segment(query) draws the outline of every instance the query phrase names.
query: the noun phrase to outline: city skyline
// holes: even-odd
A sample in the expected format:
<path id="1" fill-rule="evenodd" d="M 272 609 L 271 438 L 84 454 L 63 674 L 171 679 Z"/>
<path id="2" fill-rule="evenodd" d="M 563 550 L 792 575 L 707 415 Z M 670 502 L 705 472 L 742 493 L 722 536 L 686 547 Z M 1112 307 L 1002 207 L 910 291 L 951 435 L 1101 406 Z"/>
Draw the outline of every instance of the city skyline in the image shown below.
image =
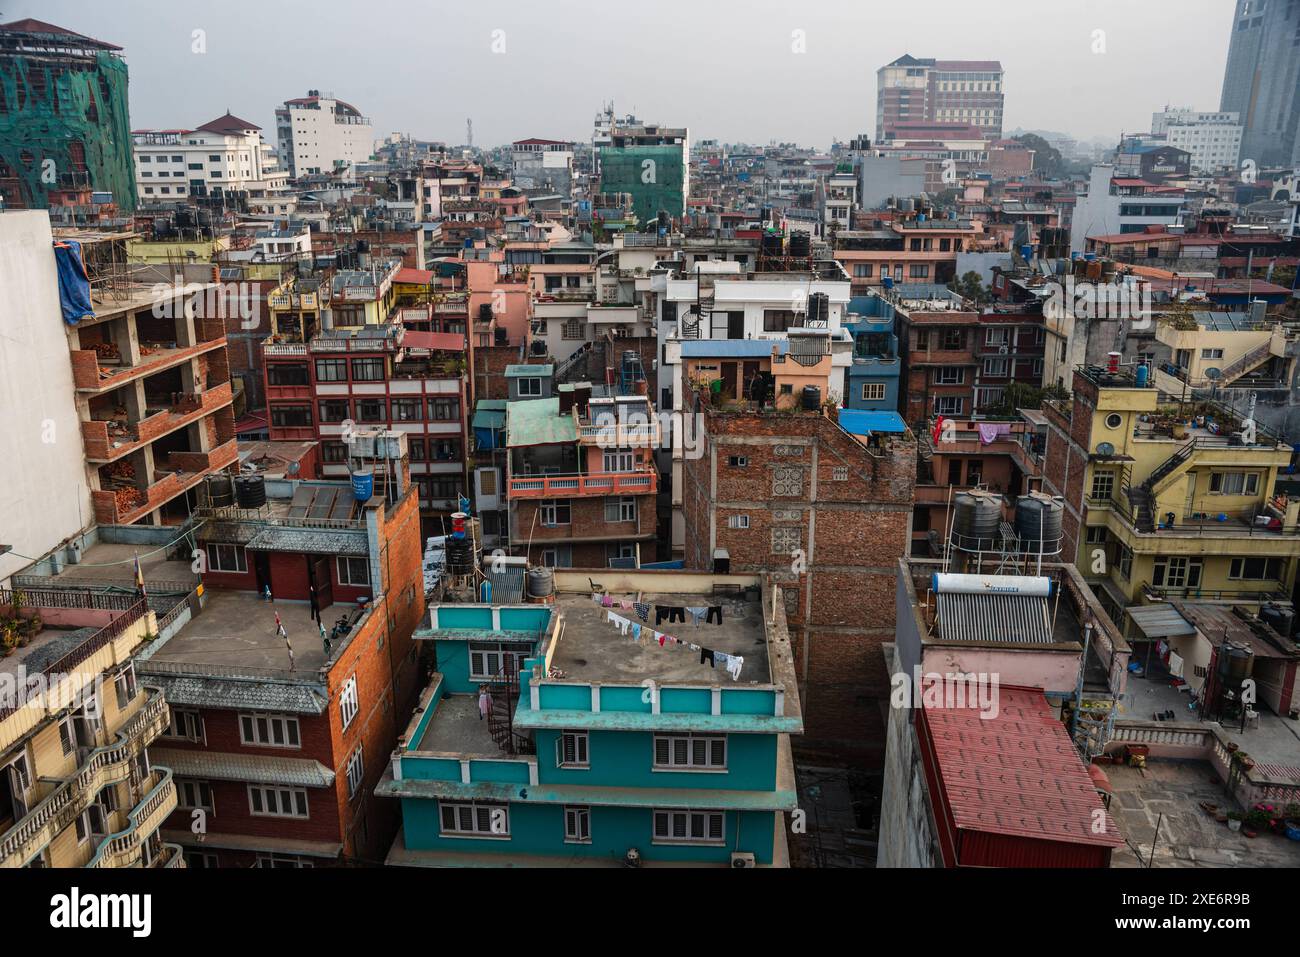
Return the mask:
<path id="1" fill-rule="evenodd" d="M 236 11 L 96 8 L 68 0 L 17 3 L 3 14 L 6 21 L 30 16 L 122 46 L 131 72 L 130 101 L 133 128 L 163 128 L 204 122 L 229 110 L 260 125 L 269 141 L 274 139 L 274 111 L 284 100 L 317 89 L 348 101 L 373 120 L 376 139 L 394 131 L 457 145 L 465 140 L 466 118 L 473 118 L 475 144 L 496 145 L 531 136 L 589 140 L 592 119 L 606 102 L 651 122 L 688 126 L 693 137 L 748 143 L 790 142 L 822 147 L 875 129 L 876 70 L 903 54 L 950 59 L 998 59 L 1006 72 L 1004 129 L 1057 129 L 1081 140 L 1117 138 L 1121 132 L 1143 128 L 1164 105 L 1217 109 L 1234 7 L 1230 0 L 1202 0 L 1178 6 L 1178 19 L 1170 22 L 1168 3 L 1126 5 L 1113 0 L 1069 4 L 1050 10 L 1018 0 L 996 18 L 946 0 L 901 9 L 845 10 L 820 2 L 792 11 L 778 4 L 760 3 L 744 19 L 675 2 L 654 5 L 653 16 L 630 4 L 614 14 L 585 0 L 544 8 L 459 10 L 454 21 L 436 11 L 383 2 L 368 7 L 375 29 L 356 23 L 343 30 L 316 5 L 288 2 L 260 11 L 262 23 L 253 31 Z M 385 64 L 419 63 L 432 93 L 422 95 L 420 74 L 397 72 L 401 82 L 385 82 L 368 59 L 375 45 L 381 42 Z M 1155 30 L 1185 53 L 1150 76 L 1149 38 Z M 565 33 L 575 53 L 543 41 L 559 17 L 567 17 Z M 576 86 L 577 65 L 596 55 L 600 70 Z M 830 99 L 827 110 L 807 109 L 808 90 Z M 724 89 L 706 78 L 710 62 L 730 80 Z M 527 103 L 559 103 L 560 109 L 540 116 Z M 408 21 L 409 30 L 381 32 L 379 24 Z M 1070 123 L 1062 123 L 1061 108 L 1069 103 Z M 285 50 L 297 35 L 302 51 Z"/>

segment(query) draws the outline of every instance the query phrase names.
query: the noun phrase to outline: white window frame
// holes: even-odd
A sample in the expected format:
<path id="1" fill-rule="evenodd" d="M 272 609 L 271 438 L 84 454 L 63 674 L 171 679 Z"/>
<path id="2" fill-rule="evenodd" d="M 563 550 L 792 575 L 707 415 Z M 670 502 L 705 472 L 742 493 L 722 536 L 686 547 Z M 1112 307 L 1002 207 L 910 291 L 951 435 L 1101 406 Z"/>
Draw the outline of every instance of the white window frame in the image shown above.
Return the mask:
<path id="1" fill-rule="evenodd" d="M 342 725 L 342 730 L 346 731 L 358 713 L 359 703 L 356 676 L 352 675 L 344 684 L 340 692 L 339 703 L 340 714 Z"/>
<path id="2" fill-rule="evenodd" d="M 667 809 L 653 809 L 652 814 L 652 845 L 726 845 L 726 816 L 724 811 L 702 811 Z M 692 836 L 693 826 L 698 820 L 702 836 Z M 682 834 L 678 835 L 676 826 L 680 821 Z M 717 836 L 709 836 L 712 831 Z"/>
<path id="3" fill-rule="evenodd" d="M 540 514 L 540 521 L 543 526 L 567 526 L 571 524 L 572 518 L 572 512 L 571 499 L 552 499 L 550 500 L 542 500 L 539 506 Z M 558 516 L 561 504 L 568 509 L 568 517 L 563 521 L 559 521 Z"/>
<path id="4" fill-rule="evenodd" d="M 518 395 L 522 398 L 542 397 L 542 379 L 539 377 L 520 377 L 518 380 Z"/>
<path id="5" fill-rule="evenodd" d="M 208 572 L 231 573 L 247 573 L 247 561 L 244 547 L 236 544 L 212 542 L 206 545 L 206 554 L 207 568 Z"/>
<path id="6" fill-rule="evenodd" d="M 128 662 L 114 677 L 114 688 L 116 693 L 119 710 L 124 710 L 136 696 L 138 692 L 138 687 L 133 662 Z"/>
<path id="7" fill-rule="evenodd" d="M 590 806 L 571 806 L 567 805 L 563 808 L 565 825 L 565 843 L 580 844 L 592 844 L 590 821 L 591 811 Z"/>
<path id="8" fill-rule="evenodd" d="M 880 401 L 886 399 L 886 387 L 885 383 L 866 382 L 862 384 L 862 393 L 861 397 L 863 401 Z"/>
<path id="9" fill-rule="evenodd" d="M 557 768 L 580 769 L 590 769 L 590 740 L 588 731 L 561 731 L 556 740 L 556 764 Z M 572 752 L 574 760 L 565 760 L 565 754 Z M 567 746 L 571 739 L 572 747 Z"/>
<path id="10" fill-rule="evenodd" d="M 202 809 L 210 815 L 215 817 L 215 803 L 210 782 L 204 779 L 182 778 L 175 778 L 178 808 L 191 809 Z M 203 790 L 207 792 L 205 804 Z"/>
<path id="11" fill-rule="evenodd" d="M 956 416 L 964 414 L 964 397 L 960 396 L 935 396 L 935 410 L 936 414 L 952 416 Z"/>
<path id="12" fill-rule="evenodd" d="M 605 523 L 628 523 L 637 521 L 637 499 L 633 496 L 615 496 L 605 498 Z"/>
<path id="13" fill-rule="evenodd" d="M 934 374 L 933 384 L 937 385 L 954 386 L 965 385 L 965 367 L 940 367 L 935 369 Z"/>
<path id="14" fill-rule="evenodd" d="M 692 733 L 688 734 L 657 734 L 653 734 L 652 771 L 683 771 L 721 773 L 727 771 L 728 741 L 726 735 Z M 720 758 L 717 750 L 720 745 Z"/>
<path id="15" fill-rule="evenodd" d="M 728 517 L 728 528 L 733 529 L 748 529 L 750 526 L 750 516 L 744 514 L 740 515 L 733 515 Z"/>
<path id="16" fill-rule="evenodd" d="M 363 747 L 359 746 L 349 759 L 346 768 L 346 776 L 349 800 L 353 799 L 361 792 L 364 781 L 364 766 Z"/>
<path id="17" fill-rule="evenodd" d="M 241 743 L 249 746 L 274 748 L 288 750 L 301 750 L 302 743 L 300 722 L 297 716 L 280 713 L 258 712 L 239 712 L 239 723 Z M 276 740 L 274 729 L 278 726 L 282 727 L 282 743 Z M 259 740 L 262 736 L 260 722 L 265 722 L 265 740 Z M 290 739 L 297 739 L 295 743 Z"/>
<path id="18" fill-rule="evenodd" d="M 621 473 L 634 471 L 636 466 L 634 452 L 626 450 L 605 450 L 602 459 L 603 471 L 607 473 Z"/>
<path id="19" fill-rule="evenodd" d="M 336 574 L 340 585 L 350 587 L 367 587 L 371 584 L 370 579 L 369 563 L 366 558 L 358 556 L 336 556 Z M 362 580 L 353 580 L 351 576 L 352 562 L 358 562 L 363 570 Z"/>
<path id="20" fill-rule="evenodd" d="M 304 820 L 310 818 L 309 801 L 306 789 L 268 785 L 250 784 L 246 784 L 250 816 L 285 818 Z M 287 801 L 292 810 L 288 814 L 280 811 L 281 803 Z M 262 810 L 256 809 L 259 803 Z M 255 801 L 255 795 L 261 800 Z M 269 810 L 272 806 L 276 810 Z"/>
<path id="21" fill-rule="evenodd" d="M 505 668 L 508 659 L 513 658 L 516 674 L 530 653 L 527 643 L 491 641 L 470 641 L 468 650 L 470 673 L 470 678 L 474 680 L 485 680 L 494 678 Z M 500 665 L 494 670 L 484 670 L 482 666 L 489 665 L 494 658 Z M 480 660 L 481 665 L 476 665 L 476 658 Z M 494 647 L 475 647 L 489 645 Z"/>
<path id="22" fill-rule="evenodd" d="M 181 708 L 171 708 L 170 713 L 170 722 L 168 728 L 164 730 L 162 737 L 169 739 L 178 739 L 201 743 L 205 741 L 205 730 L 201 712 L 197 709 Z"/>
<path id="23" fill-rule="evenodd" d="M 466 838 L 504 840 L 510 840 L 510 804 L 478 801 L 452 801 L 438 800 L 438 819 L 441 836 L 451 838 Z M 504 830 L 493 830 L 493 812 L 499 809 L 504 811 Z M 448 828 L 446 811 L 452 811 L 453 826 Z M 465 826 L 465 812 L 468 812 L 469 827 Z M 480 812 L 487 811 L 486 819 Z"/>
<path id="24" fill-rule="evenodd" d="M 1007 377 L 1009 373 L 1009 359 L 1006 357 L 986 357 L 983 361 L 983 376 L 1000 378 Z"/>

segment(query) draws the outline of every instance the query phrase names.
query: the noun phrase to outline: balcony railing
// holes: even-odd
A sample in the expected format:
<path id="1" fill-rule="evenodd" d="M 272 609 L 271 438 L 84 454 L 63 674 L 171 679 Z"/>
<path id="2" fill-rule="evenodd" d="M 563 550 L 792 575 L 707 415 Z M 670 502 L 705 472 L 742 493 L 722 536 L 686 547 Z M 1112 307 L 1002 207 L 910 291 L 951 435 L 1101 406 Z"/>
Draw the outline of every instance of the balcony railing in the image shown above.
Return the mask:
<path id="1" fill-rule="evenodd" d="M 155 766 L 149 778 L 150 788 L 140 803 L 128 814 L 128 827 L 105 838 L 98 847 L 95 854 L 87 864 L 87 868 L 116 868 L 130 866 L 139 859 L 143 842 L 156 831 L 177 806 L 177 797 L 171 768 Z"/>
<path id="2" fill-rule="evenodd" d="M 657 490 L 657 472 L 651 469 L 624 472 L 611 472 L 569 475 L 539 475 L 514 477 L 510 479 L 509 496 L 515 498 L 563 498 L 588 495 L 635 495 L 654 494 Z"/>
<path id="3" fill-rule="evenodd" d="M 130 761 L 160 735 L 171 718 L 162 692 L 149 692 L 147 701 L 118 734 L 114 742 L 91 752 L 75 774 L 60 785 L 0 838 L 0 866 L 12 861 L 21 864 L 76 820 L 105 785 L 126 780 L 130 773 Z"/>

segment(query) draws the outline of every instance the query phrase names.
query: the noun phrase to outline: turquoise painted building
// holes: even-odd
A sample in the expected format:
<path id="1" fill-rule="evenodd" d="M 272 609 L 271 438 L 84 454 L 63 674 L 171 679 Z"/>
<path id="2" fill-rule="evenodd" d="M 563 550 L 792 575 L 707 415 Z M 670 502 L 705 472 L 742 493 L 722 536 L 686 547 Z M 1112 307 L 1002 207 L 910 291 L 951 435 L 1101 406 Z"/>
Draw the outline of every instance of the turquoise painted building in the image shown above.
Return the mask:
<path id="1" fill-rule="evenodd" d="M 853 297 L 849 304 L 849 315 L 843 323 L 854 342 L 852 362 L 848 369 L 845 408 L 870 411 L 898 411 L 901 364 L 896 333 L 894 308 L 888 301 L 878 296 Z"/>
<path id="2" fill-rule="evenodd" d="M 388 863 L 415 866 L 621 865 L 630 861 L 664 865 L 780 866 L 786 863 L 784 814 L 796 808 L 789 735 L 803 731 L 783 611 L 755 576 L 720 576 L 738 590 L 719 600 L 711 589 L 719 576 L 673 570 L 600 573 L 612 595 L 618 584 L 647 604 L 715 605 L 723 612 L 719 625 L 660 624 L 713 651 L 745 655 L 738 679 L 703 662 L 699 651 L 653 640 L 649 625 L 639 643 L 621 635 L 588 593 L 559 592 L 553 606 L 435 605 L 415 638 L 434 643 L 438 667 L 376 793 L 401 800 L 403 826 Z M 672 582 L 672 594 L 645 586 Z M 479 692 L 486 690 L 491 700 L 480 709 Z"/>

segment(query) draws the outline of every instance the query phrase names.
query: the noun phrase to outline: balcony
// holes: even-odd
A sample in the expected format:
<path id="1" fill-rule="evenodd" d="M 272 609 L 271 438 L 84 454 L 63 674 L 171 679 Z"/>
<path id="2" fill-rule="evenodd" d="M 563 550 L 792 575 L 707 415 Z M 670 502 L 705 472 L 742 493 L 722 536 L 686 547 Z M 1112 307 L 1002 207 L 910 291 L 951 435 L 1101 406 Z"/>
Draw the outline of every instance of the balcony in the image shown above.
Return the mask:
<path id="1" fill-rule="evenodd" d="M 510 478 L 508 494 L 510 498 L 535 498 L 540 499 L 622 495 L 648 495 L 657 493 L 658 472 L 652 468 L 626 472 L 611 472 L 569 475 L 533 475 Z"/>
<path id="2" fill-rule="evenodd" d="M 645 448 L 656 449 L 660 447 L 661 441 L 660 425 L 657 419 L 651 417 L 643 424 L 632 424 L 618 423 L 610 425 L 590 424 L 578 423 L 579 444 L 604 448 Z"/>
<path id="3" fill-rule="evenodd" d="M 81 426 L 87 461 L 93 464 L 105 464 L 121 458 L 157 439 L 190 424 L 233 402 L 232 385 L 227 382 L 196 394 L 188 393 L 181 395 L 171 407 L 142 419 L 132 426 L 128 425 L 126 435 L 117 434 L 110 439 L 109 422 L 101 420 L 82 421 Z M 112 441 L 121 443 L 113 446 Z"/>
<path id="4" fill-rule="evenodd" d="M 225 349 L 227 339 L 222 335 L 194 345 L 180 348 L 161 348 L 147 356 L 134 366 L 101 365 L 99 355 L 93 350 L 74 350 L 70 352 L 75 389 L 80 393 L 101 394 L 142 377 L 155 374 L 180 365 L 202 354 Z"/>
<path id="5" fill-rule="evenodd" d="M 114 490 L 92 490 L 91 494 L 97 521 L 101 524 L 132 524 L 201 482 L 206 474 L 234 465 L 238 457 L 237 442 L 233 439 L 207 452 L 173 452 L 168 455 L 166 465 L 176 471 L 158 471 L 156 481 L 143 490 L 133 487 Z"/>
<path id="6" fill-rule="evenodd" d="M 104 786 L 128 780 L 132 760 L 164 731 L 171 718 L 162 693 L 146 692 L 146 701 L 120 731 L 112 744 L 91 751 L 75 774 L 61 784 L 0 838 L 0 867 L 21 866 L 43 847 L 74 823 Z"/>
<path id="7" fill-rule="evenodd" d="M 129 814 L 127 827 L 103 840 L 86 866 L 90 868 L 119 868 L 132 866 L 140 862 L 144 842 L 159 829 L 168 816 L 177 808 L 177 796 L 170 768 L 158 766 L 154 768 L 146 784 L 147 790 L 143 799 Z"/>

